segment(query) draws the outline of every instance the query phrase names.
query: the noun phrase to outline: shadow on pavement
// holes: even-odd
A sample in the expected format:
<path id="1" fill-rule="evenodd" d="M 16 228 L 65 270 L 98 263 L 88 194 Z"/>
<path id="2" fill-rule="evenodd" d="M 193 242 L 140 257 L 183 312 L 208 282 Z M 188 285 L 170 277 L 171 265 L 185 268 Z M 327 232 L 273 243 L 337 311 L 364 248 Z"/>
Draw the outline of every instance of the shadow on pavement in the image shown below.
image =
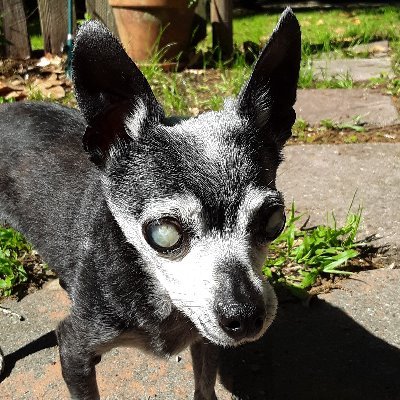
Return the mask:
<path id="1" fill-rule="evenodd" d="M 316 300 L 309 309 L 297 304 L 281 304 L 277 319 L 264 337 L 259 342 L 223 352 L 220 367 L 220 379 L 224 386 L 241 400 L 286 400 L 291 399 L 306 400 L 400 400 L 400 350 L 371 334 L 339 309 L 322 300 Z"/>
<path id="2" fill-rule="evenodd" d="M 54 330 L 43 335 L 37 339 L 29 343 L 12 353 L 6 355 L 4 360 L 5 364 L 4 370 L 0 377 L 0 384 L 5 378 L 9 377 L 17 361 L 37 352 L 47 348 L 53 347 L 57 345 L 57 340 L 56 335 Z"/>

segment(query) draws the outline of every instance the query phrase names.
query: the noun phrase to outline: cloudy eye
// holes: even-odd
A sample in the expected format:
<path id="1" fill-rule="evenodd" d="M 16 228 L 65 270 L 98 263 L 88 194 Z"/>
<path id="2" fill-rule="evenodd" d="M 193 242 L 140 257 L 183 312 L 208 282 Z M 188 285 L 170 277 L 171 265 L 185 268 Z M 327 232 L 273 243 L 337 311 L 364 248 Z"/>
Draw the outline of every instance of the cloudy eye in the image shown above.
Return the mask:
<path id="1" fill-rule="evenodd" d="M 146 225 L 144 229 L 145 237 L 148 243 L 156 250 L 160 252 L 167 252 L 173 250 L 177 248 L 181 245 L 182 239 L 182 228 L 179 222 L 175 219 L 165 217 L 151 222 Z"/>
<path id="2" fill-rule="evenodd" d="M 270 215 L 267 221 L 265 233 L 266 235 L 266 241 L 271 241 L 277 238 L 280 234 L 284 228 L 286 220 L 285 215 L 282 209 L 277 209 Z"/>

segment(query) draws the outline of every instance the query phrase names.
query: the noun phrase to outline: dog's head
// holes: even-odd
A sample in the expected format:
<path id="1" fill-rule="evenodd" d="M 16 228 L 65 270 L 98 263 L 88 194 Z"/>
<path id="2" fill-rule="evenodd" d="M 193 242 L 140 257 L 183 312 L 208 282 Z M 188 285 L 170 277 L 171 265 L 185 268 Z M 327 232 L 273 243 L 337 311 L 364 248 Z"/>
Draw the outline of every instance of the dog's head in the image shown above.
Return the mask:
<path id="1" fill-rule="evenodd" d="M 259 56 L 251 76 L 236 99 L 227 100 L 222 111 L 204 113 L 197 117 L 184 120 L 166 118 L 143 75 L 126 54 L 120 44 L 103 25 L 95 21 L 88 22 L 79 31 L 74 49 L 73 72 L 76 94 L 80 108 L 89 125 L 83 139 L 86 150 L 101 172 L 103 188 L 109 208 L 127 240 L 136 250 L 168 302 L 190 318 L 201 334 L 214 343 L 224 346 L 232 346 L 259 338 L 272 321 L 276 311 L 276 297 L 269 283 L 262 277 L 261 268 L 265 259 L 268 245 L 282 230 L 285 221 L 282 195 L 274 185 L 282 147 L 290 135 L 295 118 L 294 106 L 300 61 L 300 30 L 297 20 L 288 8 L 283 14 L 269 41 Z"/>

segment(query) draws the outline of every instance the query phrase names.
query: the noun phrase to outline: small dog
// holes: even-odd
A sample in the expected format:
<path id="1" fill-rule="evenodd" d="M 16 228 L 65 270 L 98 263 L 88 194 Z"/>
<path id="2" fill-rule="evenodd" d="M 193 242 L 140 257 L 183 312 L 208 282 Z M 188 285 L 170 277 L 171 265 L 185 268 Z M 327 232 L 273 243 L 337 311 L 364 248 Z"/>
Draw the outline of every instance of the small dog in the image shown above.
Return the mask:
<path id="1" fill-rule="evenodd" d="M 89 21 L 81 27 L 76 37 L 73 61 L 73 80 L 80 111 L 48 103 L 23 103 L 3 105 L 0 110 L 0 218 L 24 233 L 50 266 L 54 267 L 71 300 L 71 314 L 56 328 L 63 376 L 73 399 L 99 399 L 94 367 L 103 353 L 116 346 L 134 346 L 166 356 L 179 352 L 189 345 L 192 352 L 195 382 L 195 399 L 216 400 L 214 388 L 218 363 L 218 348 L 238 345 L 261 338 L 276 314 L 277 301 L 273 290 L 261 273 L 268 245 L 282 230 L 285 222 L 283 198 L 275 186 L 276 171 L 281 159 L 281 149 L 291 134 L 301 53 L 299 24 L 291 10 L 286 8 L 270 39 L 258 58 L 251 76 L 236 99 L 226 100 L 222 110 L 187 119 L 166 117 L 143 75 L 127 55 L 118 40 L 99 22 Z"/>

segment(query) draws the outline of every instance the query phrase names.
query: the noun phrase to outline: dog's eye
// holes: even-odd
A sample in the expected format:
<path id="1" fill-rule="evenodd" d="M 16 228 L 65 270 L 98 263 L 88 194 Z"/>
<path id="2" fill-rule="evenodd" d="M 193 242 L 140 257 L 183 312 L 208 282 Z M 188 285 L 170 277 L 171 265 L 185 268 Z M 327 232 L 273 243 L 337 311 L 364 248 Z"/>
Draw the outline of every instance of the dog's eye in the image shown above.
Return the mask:
<path id="1" fill-rule="evenodd" d="M 162 218 L 151 222 L 146 225 L 145 230 L 145 237 L 149 244 L 156 250 L 162 252 L 167 252 L 173 250 L 177 248 L 181 245 L 182 239 L 182 228 L 180 224 L 177 220 L 170 218 Z"/>
<path id="2" fill-rule="evenodd" d="M 285 215 L 282 209 L 277 209 L 272 213 L 268 219 L 265 232 L 266 234 L 266 241 L 271 241 L 277 238 L 283 230 L 285 225 L 286 220 Z"/>

